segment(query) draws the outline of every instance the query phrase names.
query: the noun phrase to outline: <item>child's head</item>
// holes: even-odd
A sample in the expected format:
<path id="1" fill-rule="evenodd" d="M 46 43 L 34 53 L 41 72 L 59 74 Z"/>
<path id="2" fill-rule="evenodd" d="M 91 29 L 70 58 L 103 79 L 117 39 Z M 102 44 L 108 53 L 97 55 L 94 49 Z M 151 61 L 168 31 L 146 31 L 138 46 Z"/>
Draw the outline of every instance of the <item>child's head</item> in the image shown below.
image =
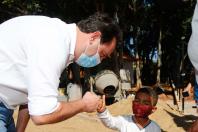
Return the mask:
<path id="1" fill-rule="evenodd" d="M 134 98 L 132 105 L 133 105 L 132 109 L 133 107 L 133 112 L 136 117 L 146 118 L 152 113 L 156 110 L 156 106 L 158 98 L 158 96 L 154 90 L 152 88 L 148 87 L 145 87 L 141 88 L 136 92 L 135 99 Z"/>

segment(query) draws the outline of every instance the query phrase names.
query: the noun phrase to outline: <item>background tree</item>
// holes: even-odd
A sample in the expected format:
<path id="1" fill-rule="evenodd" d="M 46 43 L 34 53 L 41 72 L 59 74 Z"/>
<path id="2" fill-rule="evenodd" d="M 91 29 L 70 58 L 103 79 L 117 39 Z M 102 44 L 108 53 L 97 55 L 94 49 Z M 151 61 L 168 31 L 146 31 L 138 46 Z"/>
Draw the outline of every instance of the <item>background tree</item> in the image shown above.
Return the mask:
<path id="1" fill-rule="evenodd" d="M 77 22 L 81 19 L 84 18 L 97 11 L 108 13 L 111 16 L 119 23 L 123 33 L 123 39 L 122 46 L 118 47 L 117 53 L 113 56 L 122 55 L 122 52 L 129 54 L 132 60 L 137 60 L 136 68 L 136 75 L 137 85 L 143 83 L 143 85 L 152 85 L 156 83 L 167 83 L 171 72 L 174 81 L 179 82 L 181 74 L 185 72 L 188 73 L 190 63 L 186 53 L 187 45 L 191 32 L 191 21 L 196 0 L 112 0 L 114 1 L 106 0 L 55 0 L 51 1 L 47 0 L 0 0 L 0 23 L 16 16 L 25 15 L 46 15 L 52 17 L 56 17 L 60 18 L 68 23 Z M 152 59 L 157 53 L 162 55 L 157 55 L 158 59 L 161 59 L 161 65 Z M 128 38 L 132 38 L 133 42 L 133 45 L 128 45 Z M 119 61 L 118 67 L 122 68 L 122 61 Z M 161 45 L 161 53 L 159 50 L 160 43 Z"/>

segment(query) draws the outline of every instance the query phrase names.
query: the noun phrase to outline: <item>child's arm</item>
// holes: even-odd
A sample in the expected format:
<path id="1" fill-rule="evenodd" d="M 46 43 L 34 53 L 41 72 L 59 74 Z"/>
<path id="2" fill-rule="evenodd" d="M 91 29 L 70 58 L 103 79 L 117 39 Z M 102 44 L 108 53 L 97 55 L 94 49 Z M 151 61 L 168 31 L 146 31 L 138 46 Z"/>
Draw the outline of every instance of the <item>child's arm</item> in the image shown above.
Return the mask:
<path id="1" fill-rule="evenodd" d="M 98 114 L 98 116 L 104 125 L 109 128 L 117 130 L 120 130 L 122 126 L 122 118 L 120 117 L 113 117 L 110 113 L 106 108 L 105 100 L 105 96 L 104 94 L 101 100 L 101 102 L 97 110 Z"/>

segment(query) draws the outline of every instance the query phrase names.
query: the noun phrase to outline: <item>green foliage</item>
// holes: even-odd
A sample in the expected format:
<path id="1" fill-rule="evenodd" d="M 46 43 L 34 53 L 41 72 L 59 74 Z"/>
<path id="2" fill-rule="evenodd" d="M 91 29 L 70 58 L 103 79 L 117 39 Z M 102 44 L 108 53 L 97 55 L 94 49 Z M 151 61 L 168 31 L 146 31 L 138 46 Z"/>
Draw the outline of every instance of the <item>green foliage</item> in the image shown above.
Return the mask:
<path id="1" fill-rule="evenodd" d="M 3 0 L 1 3 L 8 6 L 9 7 L 11 7 L 14 2 L 14 0 Z"/>
<path id="2" fill-rule="evenodd" d="M 38 14 L 42 12 L 42 9 L 41 4 L 39 0 L 3 0 L 0 4 L 0 14 L 1 14 L 0 18 L 0 22 L 2 22 L 10 18 L 22 15 L 34 14 Z"/>

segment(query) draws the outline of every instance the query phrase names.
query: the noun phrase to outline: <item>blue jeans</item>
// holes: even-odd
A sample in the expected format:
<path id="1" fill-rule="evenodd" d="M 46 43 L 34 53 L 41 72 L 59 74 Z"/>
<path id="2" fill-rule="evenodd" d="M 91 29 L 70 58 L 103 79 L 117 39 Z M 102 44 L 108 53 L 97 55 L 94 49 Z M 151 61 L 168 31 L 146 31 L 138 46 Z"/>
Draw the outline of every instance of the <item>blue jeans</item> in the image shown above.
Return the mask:
<path id="1" fill-rule="evenodd" d="M 198 86 L 197 81 L 195 81 L 194 90 L 194 97 L 195 101 L 198 101 Z"/>
<path id="2" fill-rule="evenodd" d="M 0 132 L 16 132 L 15 123 L 14 124 L 13 114 L 13 110 L 6 108 L 4 104 L 1 102 L 0 103 Z"/>

